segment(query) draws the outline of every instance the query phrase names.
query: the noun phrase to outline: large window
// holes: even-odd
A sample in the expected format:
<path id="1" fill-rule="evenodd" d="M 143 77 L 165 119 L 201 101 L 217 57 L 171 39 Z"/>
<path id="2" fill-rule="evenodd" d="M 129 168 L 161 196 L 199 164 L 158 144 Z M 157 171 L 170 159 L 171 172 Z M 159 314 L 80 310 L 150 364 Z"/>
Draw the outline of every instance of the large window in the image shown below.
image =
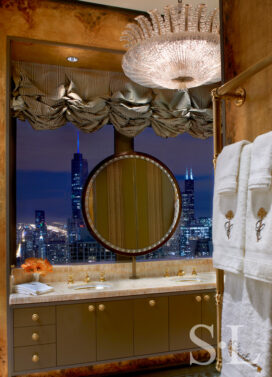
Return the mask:
<path id="1" fill-rule="evenodd" d="M 103 261 L 116 261 L 116 256 L 101 245 L 90 235 L 85 226 L 81 212 L 81 194 L 87 175 L 100 161 L 114 152 L 114 134 L 111 124 L 94 133 L 85 134 L 70 124 L 56 130 L 36 131 L 26 122 L 17 121 L 16 160 L 17 192 L 16 204 L 17 214 L 16 235 L 17 247 L 16 254 L 18 266 L 25 258 L 33 256 L 47 258 L 54 264 L 98 262 Z M 174 138 L 164 139 L 157 136 L 151 128 L 148 128 L 135 138 L 135 150 L 148 153 L 159 159 L 171 169 L 179 183 L 181 189 L 183 210 L 181 220 L 174 235 L 164 246 L 152 253 L 138 258 L 143 259 L 157 259 L 207 257 L 212 255 L 211 232 L 212 192 L 213 182 L 212 153 L 212 139 L 202 140 L 194 138 L 186 134 Z"/>

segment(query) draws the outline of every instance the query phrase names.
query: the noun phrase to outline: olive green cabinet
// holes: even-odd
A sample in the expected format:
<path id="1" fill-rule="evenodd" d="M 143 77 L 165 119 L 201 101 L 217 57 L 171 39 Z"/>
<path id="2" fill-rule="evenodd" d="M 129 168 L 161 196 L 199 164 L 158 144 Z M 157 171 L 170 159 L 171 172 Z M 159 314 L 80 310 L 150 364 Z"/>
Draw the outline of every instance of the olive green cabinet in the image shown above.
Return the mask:
<path id="1" fill-rule="evenodd" d="M 190 331 L 192 327 L 198 324 L 201 324 L 201 295 L 197 294 L 183 294 L 185 295 L 171 296 L 169 298 L 169 340 L 170 350 L 172 351 L 195 348 L 197 346 L 190 340 Z"/>
<path id="2" fill-rule="evenodd" d="M 134 301 L 134 347 L 135 355 L 141 355 L 164 352 L 168 352 L 168 297 L 158 297 L 154 298 L 148 298 L 138 299 Z"/>
<path id="3" fill-rule="evenodd" d="M 56 367 L 56 357 L 55 310 L 55 306 L 42 306 L 38 307 L 16 308 L 13 312 L 13 348 L 14 372 L 41 369 Z"/>
<path id="4" fill-rule="evenodd" d="M 97 359 L 98 361 L 122 358 L 133 356 L 133 300 L 123 300 L 121 301 L 112 301 L 102 302 L 96 305 L 97 309 Z"/>
<path id="5" fill-rule="evenodd" d="M 184 293 L 172 295 L 156 295 L 140 298 L 115 299 L 93 302 L 83 302 L 43 306 L 36 305 L 23 308 L 14 308 L 13 313 L 13 375 L 24 372 L 67 367 L 122 359 L 169 352 L 180 352 L 191 349 L 197 349 L 198 345 L 190 340 L 190 331 L 194 325 L 202 324 L 216 328 L 216 311 L 214 291 L 204 291 L 200 293 Z M 201 327 L 196 332 L 197 336 L 211 345 L 216 343 L 216 333 L 213 338 L 208 330 Z"/>
<path id="6" fill-rule="evenodd" d="M 216 335 L 214 331 L 214 336 L 213 339 L 209 331 L 202 326 L 203 325 L 214 326 L 214 330 L 216 329 L 216 318 L 215 293 L 208 293 L 200 294 L 196 294 L 188 294 L 172 296 L 169 297 L 169 340 L 170 350 L 175 351 L 185 349 L 190 349 L 197 348 L 197 344 L 192 341 L 190 337 L 190 331 L 194 326 L 201 325 L 200 327 L 195 329 L 194 334 L 199 338 L 212 345 L 216 343 Z"/>
<path id="7" fill-rule="evenodd" d="M 209 330 L 204 328 L 202 330 L 202 338 L 203 340 L 211 345 L 215 345 L 216 343 L 217 336 L 216 315 L 216 307 L 215 294 L 214 292 L 212 293 L 206 293 L 202 294 L 202 323 L 205 325 L 210 327 L 213 326 L 213 337 Z"/>
<path id="8" fill-rule="evenodd" d="M 58 305 L 56 308 L 57 320 L 57 365 L 68 365 L 85 363 L 95 361 L 96 359 L 96 331 L 95 310 L 95 306 L 92 304 L 79 304 Z"/>

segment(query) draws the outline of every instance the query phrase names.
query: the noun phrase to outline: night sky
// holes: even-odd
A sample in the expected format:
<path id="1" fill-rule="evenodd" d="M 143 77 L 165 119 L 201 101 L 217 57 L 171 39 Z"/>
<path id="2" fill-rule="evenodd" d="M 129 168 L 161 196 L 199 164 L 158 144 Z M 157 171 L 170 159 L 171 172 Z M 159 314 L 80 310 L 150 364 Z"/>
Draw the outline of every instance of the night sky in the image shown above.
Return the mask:
<path id="1" fill-rule="evenodd" d="M 70 123 L 56 130 L 46 131 L 36 131 L 26 122 L 17 121 L 17 222 L 33 223 L 35 209 L 45 210 L 46 222 L 51 223 L 55 221 L 66 223 L 67 218 L 71 216 L 71 160 L 76 152 L 77 142 L 77 128 Z M 186 168 L 192 168 L 195 179 L 195 198 L 196 216 L 211 216 L 212 208 L 213 175 L 212 156 L 212 138 L 205 140 L 194 138 L 186 134 L 173 138 L 164 139 L 156 135 L 152 128 L 148 128 L 135 138 L 135 150 L 148 153 L 159 159 L 171 169 L 182 187 Z M 114 134 L 112 125 L 106 125 L 99 131 L 89 134 L 84 133 L 80 131 L 80 151 L 88 161 L 90 171 L 103 159 L 113 153 Z"/>

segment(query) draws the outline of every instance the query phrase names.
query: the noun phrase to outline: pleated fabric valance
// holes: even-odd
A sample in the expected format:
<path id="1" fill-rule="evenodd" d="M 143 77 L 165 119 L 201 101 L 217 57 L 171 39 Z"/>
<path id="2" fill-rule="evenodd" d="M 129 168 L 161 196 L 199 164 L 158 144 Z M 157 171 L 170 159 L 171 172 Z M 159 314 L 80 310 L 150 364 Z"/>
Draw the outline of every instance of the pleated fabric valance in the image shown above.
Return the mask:
<path id="1" fill-rule="evenodd" d="M 207 86 L 181 91 L 148 89 L 132 82 L 122 73 L 89 70 L 76 68 L 20 62 L 13 62 L 13 78 L 15 87 L 13 91 L 12 106 L 13 116 L 23 120 L 28 120 L 34 129 L 41 130 L 55 129 L 61 127 L 67 122 L 71 122 L 80 129 L 86 132 L 94 132 L 110 122 L 116 130 L 125 136 L 133 137 L 150 125 L 158 135 L 164 137 L 174 137 L 185 132 L 202 139 L 212 136 L 212 115 L 210 91 L 213 86 Z"/>

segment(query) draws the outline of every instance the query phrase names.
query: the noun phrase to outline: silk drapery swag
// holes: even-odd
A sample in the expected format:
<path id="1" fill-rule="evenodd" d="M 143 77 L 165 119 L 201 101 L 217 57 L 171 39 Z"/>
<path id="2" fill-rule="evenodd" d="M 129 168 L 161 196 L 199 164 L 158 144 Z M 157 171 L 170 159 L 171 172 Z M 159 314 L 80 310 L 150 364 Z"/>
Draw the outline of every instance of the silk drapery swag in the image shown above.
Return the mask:
<path id="1" fill-rule="evenodd" d="M 34 129 L 40 130 L 57 129 L 69 121 L 83 131 L 90 133 L 95 131 L 109 123 L 113 124 L 116 130 L 125 136 L 133 137 L 150 125 L 158 135 L 164 137 L 174 137 L 185 132 L 202 139 L 212 136 L 212 115 L 210 91 L 213 86 L 205 86 L 182 91 L 148 89 L 132 82 L 122 73 L 99 71 L 23 62 L 13 62 L 13 73 L 14 89 L 12 95 L 12 111 L 14 116 L 22 120 L 28 120 Z"/>

